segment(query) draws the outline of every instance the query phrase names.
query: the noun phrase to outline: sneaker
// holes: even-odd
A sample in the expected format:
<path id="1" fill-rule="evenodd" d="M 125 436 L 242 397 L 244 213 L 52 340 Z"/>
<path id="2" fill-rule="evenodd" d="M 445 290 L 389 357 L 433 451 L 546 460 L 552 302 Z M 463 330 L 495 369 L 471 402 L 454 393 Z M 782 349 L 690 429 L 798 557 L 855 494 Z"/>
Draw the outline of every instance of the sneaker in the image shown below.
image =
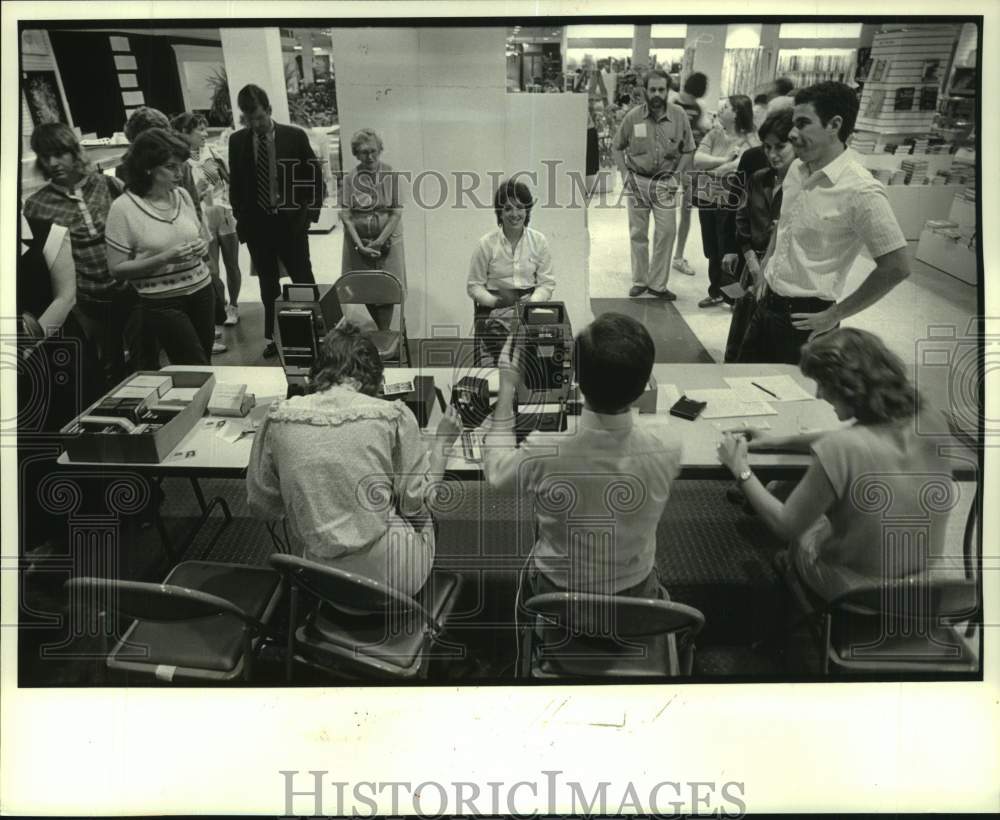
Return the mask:
<path id="1" fill-rule="evenodd" d="M 629 297 L 633 298 L 638 297 L 642 295 L 646 292 L 647 288 L 644 286 L 634 285 L 629 291 Z"/>
<path id="2" fill-rule="evenodd" d="M 225 307 L 226 317 L 224 323 L 225 326 L 233 326 L 239 324 L 239 311 L 238 306 L 230 304 Z"/>
<path id="3" fill-rule="evenodd" d="M 216 341 L 213 343 L 212 352 L 214 354 L 227 352 L 228 348 L 226 344 L 220 341 Z"/>
<path id="4" fill-rule="evenodd" d="M 666 301 L 675 301 L 677 297 L 675 293 L 667 289 L 661 291 L 657 291 L 652 289 L 648 289 L 648 293 L 658 299 Z"/>
<path id="5" fill-rule="evenodd" d="M 705 308 L 715 306 L 720 304 L 724 301 L 722 296 L 708 296 L 698 302 L 698 308 Z"/>
<path id="6" fill-rule="evenodd" d="M 216 324 L 214 332 L 214 338 L 218 340 L 222 338 L 223 332 L 222 326 Z"/>
<path id="7" fill-rule="evenodd" d="M 695 272 L 686 259 L 682 257 L 678 257 L 673 260 L 672 269 L 689 276 L 694 276 Z"/>

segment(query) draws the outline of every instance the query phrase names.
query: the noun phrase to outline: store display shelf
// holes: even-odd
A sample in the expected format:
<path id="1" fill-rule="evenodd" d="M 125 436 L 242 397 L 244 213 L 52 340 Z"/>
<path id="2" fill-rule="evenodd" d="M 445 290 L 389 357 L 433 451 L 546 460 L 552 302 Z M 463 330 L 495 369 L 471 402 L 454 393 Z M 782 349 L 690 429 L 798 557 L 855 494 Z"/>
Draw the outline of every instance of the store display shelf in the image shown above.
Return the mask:
<path id="1" fill-rule="evenodd" d="M 964 190 L 966 186 L 938 185 L 889 185 L 884 187 L 891 206 L 905 237 L 909 240 L 919 239 L 926 220 L 947 218 L 955 195 Z"/>
<path id="2" fill-rule="evenodd" d="M 970 248 L 969 241 L 962 238 L 954 239 L 928 229 L 921 232 L 915 258 L 969 285 L 976 286 L 979 280 L 977 257 L 974 242 Z"/>

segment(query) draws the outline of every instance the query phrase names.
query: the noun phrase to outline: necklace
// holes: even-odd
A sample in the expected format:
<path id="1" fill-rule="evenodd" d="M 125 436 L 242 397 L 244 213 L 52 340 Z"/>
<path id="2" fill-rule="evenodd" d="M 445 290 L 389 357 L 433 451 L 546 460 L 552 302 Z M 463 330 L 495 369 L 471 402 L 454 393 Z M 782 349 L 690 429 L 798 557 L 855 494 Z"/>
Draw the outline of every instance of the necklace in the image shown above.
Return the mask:
<path id="1" fill-rule="evenodd" d="M 174 204 L 172 191 L 170 197 L 170 202 L 165 208 L 155 204 L 152 200 L 145 196 L 143 198 L 146 203 L 155 210 L 166 213 L 173 210 Z"/>

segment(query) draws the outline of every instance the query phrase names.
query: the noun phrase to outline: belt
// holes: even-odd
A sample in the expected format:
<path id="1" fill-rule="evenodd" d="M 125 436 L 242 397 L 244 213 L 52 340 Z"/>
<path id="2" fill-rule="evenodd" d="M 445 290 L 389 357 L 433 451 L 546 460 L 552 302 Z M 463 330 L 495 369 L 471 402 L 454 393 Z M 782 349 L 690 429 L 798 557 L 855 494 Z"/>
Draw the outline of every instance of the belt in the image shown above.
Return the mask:
<path id="1" fill-rule="evenodd" d="M 763 301 L 771 307 L 783 312 L 818 312 L 827 308 L 836 302 L 833 300 L 829 300 L 818 297 L 787 297 L 776 294 L 769 287 L 765 290 Z"/>

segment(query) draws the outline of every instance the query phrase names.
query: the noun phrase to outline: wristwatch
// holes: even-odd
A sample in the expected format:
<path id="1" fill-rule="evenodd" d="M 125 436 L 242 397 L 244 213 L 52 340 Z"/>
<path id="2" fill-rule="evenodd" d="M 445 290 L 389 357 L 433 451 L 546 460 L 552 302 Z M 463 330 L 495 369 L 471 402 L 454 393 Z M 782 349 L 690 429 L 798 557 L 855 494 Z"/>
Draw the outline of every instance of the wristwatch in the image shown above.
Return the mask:
<path id="1" fill-rule="evenodd" d="M 753 475 L 752 471 L 748 465 L 738 474 L 737 479 L 738 483 L 742 484 L 749 480 Z"/>

